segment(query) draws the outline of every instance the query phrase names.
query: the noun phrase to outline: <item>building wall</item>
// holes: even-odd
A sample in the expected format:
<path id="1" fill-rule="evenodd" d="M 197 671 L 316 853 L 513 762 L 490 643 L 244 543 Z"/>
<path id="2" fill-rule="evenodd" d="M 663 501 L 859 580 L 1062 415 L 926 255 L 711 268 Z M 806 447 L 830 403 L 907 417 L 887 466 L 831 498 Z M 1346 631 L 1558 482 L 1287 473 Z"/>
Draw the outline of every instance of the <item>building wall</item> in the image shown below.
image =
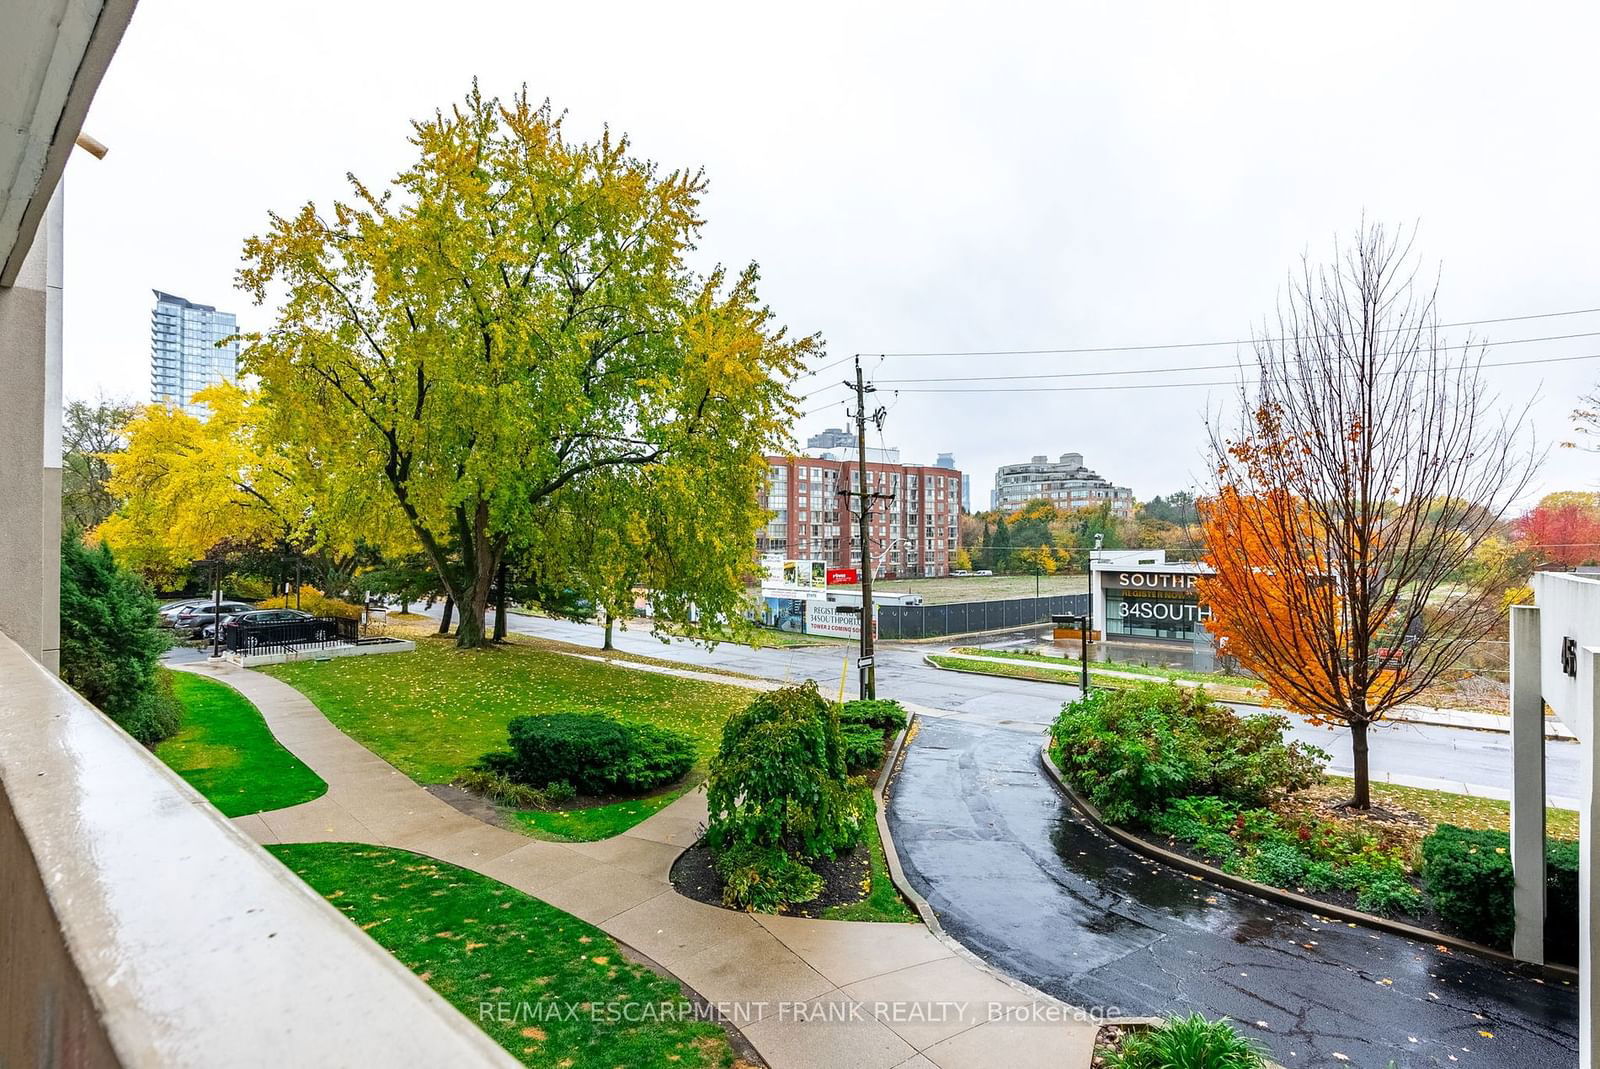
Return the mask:
<path id="1" fill-rule="evenodd" d="M 220 346 L 219 342 L 237 333 L 237 319 L 232 313 L 220 312 L 213 306 L 199 304 L 156 290 L 156 301 L 151 318 L 151 397 L 153 402 L 178 406 L 200 417 L 206 414 L 205 406 L 192 402 L 194 393 L 209 386 L 236 379 L 239 348 L 237 340 Z"/>
<path id="2" fill-rule="evenodd" d="M 61 460 L 61 192 L 58 186 L 38 235 L 22 264 L 14 286 L 0 288 L 0 459 L 0 570 L 7 580 L 0 587 L 0 629 L 53 672 L 59 668 L 59 571 Z"/>
<path id="3" fill-rule="evenodd" d="M 868 462 L 869 492 L 893 495 L 873 502 L 871 525 L 871 557 L 875 575 L 904 576 L 948 575 L 951 559 L 959 547 L 960 472 L 931 466 Z M 769 482 L 762 503 L 773 514 L 757 542 L 760 552 L 798 558 L 824 560 L 842 568 L 862 565 L 851 510 L 859 486 L 858 466 L 854 461 L 799 457 L 768 456 Z M 851 497 L 841 496 L 841 489 L 849 489 Z"/>

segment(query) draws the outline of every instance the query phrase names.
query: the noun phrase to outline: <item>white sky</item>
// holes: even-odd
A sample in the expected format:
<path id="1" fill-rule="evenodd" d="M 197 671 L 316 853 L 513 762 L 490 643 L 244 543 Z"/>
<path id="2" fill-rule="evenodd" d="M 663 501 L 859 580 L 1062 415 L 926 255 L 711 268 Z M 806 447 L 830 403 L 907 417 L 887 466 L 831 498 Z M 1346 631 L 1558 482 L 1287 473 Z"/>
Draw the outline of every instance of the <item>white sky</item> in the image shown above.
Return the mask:
<path id="1" fill-rule="evenodd" d="M 231 287 L 242 238 L 264 227 L 265 213 L 343 194 L 346 170 L 379 184 L 408 160 L 407 121 L 462 96 L 476 74 L 487 91 L 507 95 L 522 84 L 569 110 L 569 133 L 590 137 L 605 123 L 631 134 L 637 151 L 669 165 L 705 165 L 710 179 L 704 259 L 762 264 L 765 298 L 796 332 L 822 331 L 831 361 L 859 352 L 1075 347 L 1248 338 L 1303 250 L 1321 256 L 1362 218 L 1420 225 L 1424 261 L 1443 267 L 1440 310 L 1445 322 L 1600 307 L 1600 138 L 1595 137 L 1600 4 L 1490 4 L 1141 4 L 581 4 L 361 2 L 251 4 L 142 0 L 84 128 L 112 149 L 103 162 L 75 152 L 67 177 L 66 386 L 68 396 L 147 396 L 151 288 L 236 311 L 247 329 L 267 319 Z M 1202 415 L 1227 389 L 895 395 L 885 381 L 886 441 L 917 461 L 952 450 L 984 508 L 996 465 L 1071 450 L 1142 499 L 1189 485 L 1201 470 Z M 1231 348 L 1131 354 L 867 361 L 877 377 L 1129 369 L 1227 361 Z M 1497 370 L 1492 382 L 1508 401 L 1533 397 L 1541 439 L 1569 437 L 1568 411 L 1600 377 L 1600 360 Z M 1593 454 L 1554 450 L 1540 488 L 1594 488 L 1600 468 Z M 1600 331 L 1599 314 L 1481 328 L 1490 341 Z M 1597 337 L 1490 348 L 1489 361 L 1600 353 Z M 843 421 L 842 404 L 803 421 L 800 436 Z M 803 384 L 803 392 L 843 377 L 844 366 Z"/>

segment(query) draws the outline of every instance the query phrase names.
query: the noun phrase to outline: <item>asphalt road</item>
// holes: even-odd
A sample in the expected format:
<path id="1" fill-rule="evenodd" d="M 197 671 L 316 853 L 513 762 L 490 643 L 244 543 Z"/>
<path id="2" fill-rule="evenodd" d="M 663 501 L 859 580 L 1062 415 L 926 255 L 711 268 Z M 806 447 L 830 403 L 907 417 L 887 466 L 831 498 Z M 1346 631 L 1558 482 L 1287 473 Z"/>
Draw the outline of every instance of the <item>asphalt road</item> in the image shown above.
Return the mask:
<path id="1" fill-rule="evenodd" d="M 878 694 L 948 713 L 960 720 L 990 725 L 1043 727 L 1053 721 L 1063 703 L 1076 695 L 1076 688 L 1051 683 L 942 671 L 924 664 L 923 657 L 941 647 L 888 644 L 876 650 Z M 1390 774 L 1423 786 L 1445 786 L 1447 782 L 1507 791 L 1510 787 L 1511 765 L 1509 736 L 1481 731 L 1384 721 L 1371 728 L 1370 762 L 1374 776 Z M 697 666 L 719 667 L 765 678 L 818 681 L 824 693 L 837 693 L 843 675 L 848 697 L 856 694 L 854 648 L 844 644 L 799 648 L 751 648 L 725 643 L 711 650 L 683 641 L 665 643 L 638 628 L 614 633 L 617 648 Z M 1567 742 L 1548 742 L 1547 747 L 1547 792 L 1555 798 L 1572 799 L 1580 797 L 1580 747 Z M 1330 754 L 1329 771 L 1348 774 L 1352 769 L 1348 730 L 1316 726 L 1292 717 L 1291 735 L 1319 746 Z M 602 630 L 594 625 L 512 615 L 511 630 L 599 647 Z"/>
<path id="2" fill-rule="evenodd" d="M 1232 1018 L 1287 1067 L 1332 1065 L 1506 1069 L 1570 1069 L 1578 1064 L 1576 988 L 1528 979 L 1467 955 L 1443 953 L 1431 945 L 1335 922 L 1198 881 L 1127 851 L 1093 830 L 1059 794 L 1039 767 L 1039 733 L 947 718 L 925 718 L 890 793 L 889 822 L 907 876 L 934 908 L 948 932 L 993 965 L 1073 1004 L 1122 1015 L 1163 1015 L 1193 1011 Z"/>

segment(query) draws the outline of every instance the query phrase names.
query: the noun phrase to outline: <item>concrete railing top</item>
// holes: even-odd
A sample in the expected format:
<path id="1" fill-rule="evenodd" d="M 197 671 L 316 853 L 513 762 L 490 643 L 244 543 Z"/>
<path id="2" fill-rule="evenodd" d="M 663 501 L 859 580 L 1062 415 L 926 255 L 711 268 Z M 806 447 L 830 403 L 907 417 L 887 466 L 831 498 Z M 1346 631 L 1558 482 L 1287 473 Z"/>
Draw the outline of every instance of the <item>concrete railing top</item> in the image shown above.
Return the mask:
<path id="1" fill-rule="evenodd" d="M 79 696 L 0 634 L 0 817 L 9 809 L 25 840 L 63 940 L 119 1063 L 125 1066 L 359 1065 L 514 1066 L 500 1048 L 273 858 L 257 847 L 189 787 Z M 26 961 L 8 964 L 6 985 L 27 985 Z M 29 858 L 4 857 L 0 865 L 28 864 Z M 49 919 L 13 917 L 0 925 Z"/>

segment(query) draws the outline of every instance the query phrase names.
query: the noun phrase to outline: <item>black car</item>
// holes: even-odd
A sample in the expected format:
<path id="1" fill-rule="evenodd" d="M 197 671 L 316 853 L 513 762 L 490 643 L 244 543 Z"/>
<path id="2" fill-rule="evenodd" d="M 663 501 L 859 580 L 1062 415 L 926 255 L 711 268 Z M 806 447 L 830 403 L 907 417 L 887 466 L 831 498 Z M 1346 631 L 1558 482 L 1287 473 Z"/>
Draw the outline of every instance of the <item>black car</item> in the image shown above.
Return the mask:
<path id="1" fill-rule="evenodd" d="M 337 637 L 335 629 L 329 621 L 292 609 L 251 610 L 228 618 L 221 623 L 224 642 L 231 649 L 248 649 L 263 645 L 278 645 L 308 642 L 322 642 Z"/>

